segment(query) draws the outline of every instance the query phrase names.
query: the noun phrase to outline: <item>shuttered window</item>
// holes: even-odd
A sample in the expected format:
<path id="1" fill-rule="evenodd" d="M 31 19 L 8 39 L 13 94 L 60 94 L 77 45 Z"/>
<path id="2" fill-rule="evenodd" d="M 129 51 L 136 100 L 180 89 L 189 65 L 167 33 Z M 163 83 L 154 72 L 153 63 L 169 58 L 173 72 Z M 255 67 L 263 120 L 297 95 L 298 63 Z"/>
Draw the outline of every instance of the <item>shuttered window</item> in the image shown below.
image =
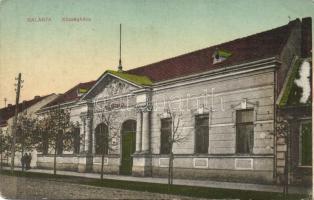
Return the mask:
<path id="1" fill-rule="evenodd" d="M 254 125 L 253 123 L 254 113 L 252 109 L 248 109 L 250 110 L 240 110 L 236 111 L 236 152 L 240 154 L 250 154 L 253 152 L 254 134 Z"/>
<path id="2" fill-rule="evenodd" d="M 102 123 L 98 125 L 95 130 L 95 138 L 96 142 L 95 149 L 95 154 L 100 155 L 107 155 L 109 151 L 108 144 L 109 146 L 108 126 L 103 123 Z"/>
<path id="3" fill-rule="evenodd" d="M 64 148 L 63 143 L 63 135 L 61 131 L 60 131 L 58 135 L 57 136 L 57 154 L 60 155 L 63 153 L 63 146 Z"/>
<path id="4" fill-rule="evenodd" d="M 170 142 L 169 142 L 171 138 L 171 130 L 172 122 L 171 118 L 167 118 L 165 119 L 161 119 L 161 141 L 160 150 L 160 154 L 170 154 Z"/>
<path id="5" fill-rule="evenodd" d="M 48 142 L 48 138 L 47 134 L 49 134 L 45 131 L 43 131 L 41 132 L 42 136 L 42 153 L 43 155 L 47 155 L 48 153 L 48 145 L 49 147 Z"/>
<path id="6" fill-rule="evenodd" d="M 74 132 L 73 137 L 74 137 L 73 146 L 74 144 L 74 149 L 73 153 L 75 154 L 79 154 L 80 150 L 80 128 L 74 128 Z"/>
<path id="7" fill-rule="evenodd" d="M 203 153 L 207 154 L 208 153 L 209 139 L 209 120 L 208 115 L 199 115 L 195 117 L 195 153 Z"/>

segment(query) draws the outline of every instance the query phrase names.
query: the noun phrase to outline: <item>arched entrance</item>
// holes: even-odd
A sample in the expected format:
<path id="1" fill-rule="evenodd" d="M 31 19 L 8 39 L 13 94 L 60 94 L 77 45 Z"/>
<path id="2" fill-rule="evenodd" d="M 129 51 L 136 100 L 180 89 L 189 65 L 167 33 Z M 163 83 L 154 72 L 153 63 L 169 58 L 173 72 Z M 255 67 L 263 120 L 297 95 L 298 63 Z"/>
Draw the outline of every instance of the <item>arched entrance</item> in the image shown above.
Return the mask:
<path id="1" fill-rule="evenodd" d="M 127 175 L 131 175 L 132 173 L 132 169 L 133 161 L 131 156 L 135 151 L 136 137 L 135 139 L 136 133 L 136 121 L 134 120 L 127 120 L 122 124 L 121 139 L 122 137 L 121 148 L 121 161 L 120 174 Z"/>

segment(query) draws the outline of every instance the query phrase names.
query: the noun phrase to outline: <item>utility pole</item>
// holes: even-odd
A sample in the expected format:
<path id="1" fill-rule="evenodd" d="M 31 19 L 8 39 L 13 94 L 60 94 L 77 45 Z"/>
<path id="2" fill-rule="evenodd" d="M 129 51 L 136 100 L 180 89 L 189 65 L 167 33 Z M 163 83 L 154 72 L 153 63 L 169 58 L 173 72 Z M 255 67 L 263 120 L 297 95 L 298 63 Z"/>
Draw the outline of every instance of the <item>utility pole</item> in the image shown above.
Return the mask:
<path id="1" fill-rule="evenodd" d="M 7 103 L 7 98 L 4 98 L 4 102 L 5 106 L 3 107 L 6 107 Z"/>
<path id="2" fill-rule="evenodd" d="M 121 72 L 122 72 L 122 67 L 121 52 L 121 45 L 122 31 L 122 26 L 120 23 L 120 39 L 119 54 L 119 62 L 118 71 Z"/>
<path id="3" fill-rule="evenodd" d="M 3 149 L 3 138 L 2 140 L 3 137 L 1 129 L 0 132 L 0 151 L 1 155 L 0 156 L 1 156 L 0 161 L 0 166 L 1 164 L 0 168 L 1 172 L 3 168 L 3 155 L 2 157 L 3 151 L 2 153 Z"/>
<path id="4" fill-rule="evenodd" d="M 12 140 L 11 157 L 11 173 L 13 173 L 14 169 L 14 163 L 15 153 L 16 137 L 17 127 L 16 129 L 17 123 L 18 111 L 18 107 L 20 95 L 21 84 L 22 82 L 21 77 L 21 73 L 19 73 L 17 79 L 16 77 L 17 82 L 16 86 L 17 86 L 15 90 L 16 90 L 16 98 L 15 111 L 15 115 L 13 120 L 12 133 Z"/>

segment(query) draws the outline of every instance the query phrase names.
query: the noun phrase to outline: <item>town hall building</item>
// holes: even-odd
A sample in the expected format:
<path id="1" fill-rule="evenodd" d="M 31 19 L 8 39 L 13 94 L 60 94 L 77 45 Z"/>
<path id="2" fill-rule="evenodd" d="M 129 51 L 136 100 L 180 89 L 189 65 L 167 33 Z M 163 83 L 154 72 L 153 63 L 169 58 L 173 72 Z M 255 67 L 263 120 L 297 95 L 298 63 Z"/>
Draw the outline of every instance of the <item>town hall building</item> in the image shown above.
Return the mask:
<path id="1" fill-rule="evenodd" d="M 128 70 L 107 70 L 95 81 L 78 84 L 36 112 L 39 116 L 58 106 L 71 111 L 71 121 L 80 125 L 76 130 L 79 139 L 72 151 L 58 151 L 57 164 L 58 169 L 82 172 L 101 172 L 101 157 L 104 153 L 104 172 L 108 174 L 118 174 L 140 176 L 165 177 L 168 173 L 169 156 L 173 151 L 174 161 L 174 178 L 221 180 L 244 182 L 259 182 L 272 183 L 279 180 L 286 166 L 291 164 L 300 171 L 298 178 L 301 182 L 312 175 L 301 172 L 312 168 L 310 149 L 302 150 L 302 148 L 311 148 L 311 144 L 302 142 L 302 128 L 306 122 L 311 123 L 312 96 L 305 96 L 305 88 L 299 87 L 300 94 L 297 98 L 304 98 L 293 106 L 294 110 L 302 110 L 297 116 L 289 105 L 289 97 L 294 80 L 301 76 L 301 66 L 308 64 L 311 71 L 312 59 L 312 45 L 311 18 L 291 21 L 286 25 L 266 31 L 140 67 Z M 288 136 L 294 138 L 292 151 L 288 151 L 287 138 L 281 139 L 277 131 L 278 116 L 297 122 Z M 53 168 L 52 149 L 48 147 L 37 155 L 37 168 Z M 177 136 L 173 146 L 168 142 L 174 132 Z M 292 152 L 294 161 L 287 162 L 287 152 Z M 311 130 L 305 137 L 307 141 L 311 141 Z M 310 74 L 303 79 L 311 83 Z M 291 176 L 292 182 L 297 180 Z"/>

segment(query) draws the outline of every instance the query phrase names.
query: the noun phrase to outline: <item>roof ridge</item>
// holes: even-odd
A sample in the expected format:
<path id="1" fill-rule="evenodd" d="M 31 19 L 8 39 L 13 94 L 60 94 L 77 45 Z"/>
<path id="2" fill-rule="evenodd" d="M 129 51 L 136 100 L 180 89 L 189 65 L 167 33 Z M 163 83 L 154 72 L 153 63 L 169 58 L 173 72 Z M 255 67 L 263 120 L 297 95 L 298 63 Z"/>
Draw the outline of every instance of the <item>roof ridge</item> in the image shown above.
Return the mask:
<path id="1" fill-rule="evenodd" d="M 91 83 L 97 81 L 95 80 L 90 80 L 92 81 L 82 82 L 79 83 L 75 86 L 82 84 Z"/>
<path id="2" fill-rule="evenodd" d="M 59 96 L 52 101 L 47 104 L 44 106 L 42 107 L 49 107 L 55 105 L 55 103 L 59 103 L 57 102 L 64 97 L 69 94 L 71 94 L 71 93 L 74 89 L 79 87 L 80 85 L 85 84 L 89 84 L 95 82 L 96 82 L 96 80 L 92 80 L 87 82 L 82 82 L 78 83 L 65 92 L 66 93 L 59 94 Z M 63 103 L 62 101 L 61 103 Z"/>
<path id="3" fill-rule="evenodd" d="M 60 94 L 61 95 L 57 98 L 55 99 L 59 99 L 58 98 L 65 95 L 69 93 L 74 89 L 82 84 L 91 83 L 96 81 L 87 81 L 89 82 L 85 82 L 81 83 L 83 82 L 78 83 L 74 86 L 68 90 L 64 93 Z"/>
<path id="4" fill-rule="evenodd" d="M 22 105 L 24 103 L 26 103 L 41 99 L 43 99 L 51 95 L 56 94 L 54 93 L 50 93 L 52 94 L 43 95 L 38 97 L 38 99 L 32 98 L 34 99 L 24 100 L 20 101 L 17 105 Z M 8 107 L 9 106 L 1 108 L 0 109 L 1 110 L 8 108 L 15 107 L 16 105 L 16 104 L 11 104 L 11 105 L 12 106 Z"/>
<path id="5" fill-rule="evenodd" d="M 300 22 L 300 19 L 298 18 L 294 19 L 296 20 L 291 21 L 287 24 L 274 28 L 264 31 L 249 35 L 239 38 L 234 39 L 229 41 L 224 42 L 210 46 L 200 49 L 192 51 L 179 55 L 175 56 L 165 59 L 155 62 L 138 67 L 133 68 L 126 71 L 126 72 L 130 72 L 130 71 L 139 69 L 164 62 L 166 62 L 170 60 L 186 56 L 187 55 L 195 54 L 203 51 L 212 48 L 224 45 L 249 38 L 264 34 L 271 31 L 278 30 L 291 27 L 294 24 L 298 21 Z"/>

